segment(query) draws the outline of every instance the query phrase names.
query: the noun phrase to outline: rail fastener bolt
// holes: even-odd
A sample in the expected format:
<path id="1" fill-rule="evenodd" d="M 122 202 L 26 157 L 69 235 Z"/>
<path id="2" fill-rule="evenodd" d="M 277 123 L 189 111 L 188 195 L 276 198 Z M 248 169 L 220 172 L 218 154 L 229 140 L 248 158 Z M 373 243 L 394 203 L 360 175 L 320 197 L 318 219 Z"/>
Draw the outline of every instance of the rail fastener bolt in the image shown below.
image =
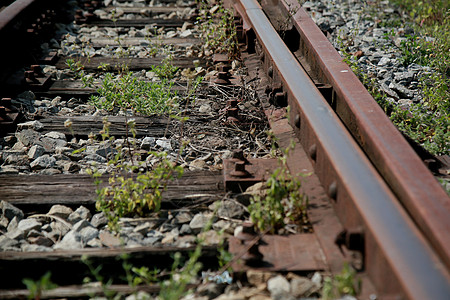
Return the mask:
<path id="1" fill-rule="evenodd" d="M 236 161 L 235 164 L 235 169 L 232 171 L 230 173 L 231 176 L 236 177 L 242 178 L 249 177 L 250 175 L 250 174 L 245 168 L 246 161 Z"/>

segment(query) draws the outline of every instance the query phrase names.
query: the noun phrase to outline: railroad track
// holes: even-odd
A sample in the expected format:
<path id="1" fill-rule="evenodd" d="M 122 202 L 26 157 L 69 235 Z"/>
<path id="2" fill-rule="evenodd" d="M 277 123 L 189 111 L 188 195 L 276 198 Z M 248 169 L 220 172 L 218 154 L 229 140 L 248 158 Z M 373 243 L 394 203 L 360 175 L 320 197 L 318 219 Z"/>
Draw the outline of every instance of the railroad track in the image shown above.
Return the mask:
<path id="1" fill-rule="evenodd" d="M 263 2 L 244 0 L 224 4 L 235 11 L 242 67 L 231 66 L 228 55 L 208 53 L 194 29 L 200 12 L 194 4 L 178 7 L 171 5 L 152 7 L 140 0 L 138 7 L 101 7 L 98 2 L 81 1 L 72 19 L 82 28 L 80 36 L 68 34 L 58 56 L 49 51 L 47 57 L 24 59 L 31 64 L 52 65 L 53 78 L 40 73 L 38 67 L 27 67 L 25 85 L 2 85 L 4 102 L 2 129 L 12 149 L 3 150 L 3 167 L 14 160 L 18 165 L 11 173 L 41 173 L 37 176 L 18 174 L 0 175 L 0 198 L 41 221 L 59 217 L 48 212 L 57 203 L 76 210 L 82 204 L 91 215 L 95 214 L 95 186 L 90 175 L 76 173 L 91 166 L 83 151 L 71 152 L 89 144 L 93 133 L 104 129 L 103 115 L 108 115 L 108 136 L 127 144 L 126 148 L 140 148 L 137 154 L 145 159 L 148 149 L 165 150 L 174 155 L 173 159 L 187 168 L 183 176 L 169 183 L 161 201 L 161 211 L 139 219 L 123 219 L 121 225 L 132 230 L 121 234 L 126 246 L 117 248 L 121 241 L 107 231 L 98 231 L 97 241 L 76 249 L 60 247 L 49 252 L 36 251 L 24 252 L 5 250 L 0 253 L 2 298 L 26 297 L 28 291 L 21 290 L 21 280 L 27 277 L 37 279 L 50 269 L 60 288 L 45 292 L 46 297 L 67 297 L 78 298 L 105 292 L 100 287 L 79 286 L 89 271 L 81 259 L 87 256 L 93 265 L 103 265 L 108 275 L 121 266 L 116 256 L 127 254 L 134 265 L 162 269 L 160 280 L 170 277 L 171 254 L 192 252 L 196 250 L 195 235 L 208 236 L 198 226 L 194 228 L 193 219 L 205 219 L 215 212 L 217 220 L 229 223 L 221 229 L 227 232 L 228 249 L 236 258 L 230 262 L 237 282 L 248 269 L 285 273 L 290 271 L 305 275 L 316 272 L 338 274 L 347 261 L 353 266 L 362 282 L 361 298 L 394 299 L 446 299 L 450 293 L 449 276 L 449 198 L 417 155 L 391 123 L 321 32 L 295 1 Z M 117 73 L 126 64 L 129 70 L 143 73 L 147 81 L 154 79 L 154 65 L 165 65 L 160 49 L 169 49 L 174 56 L 170 63 L 180 68 L 176 83 L 167 88 L 190 100 L 194 75 L 202 75 L 206 78 L 196 92 L 196 103 L 185 102 L 187 121 L 159 116 L 127 116 L 128 107 L 121 116 L 116 110 L 93 110 L 85 104 L 88 97 L 99 92 L 97 85 L 85 86 L 78 80 L 66 80 L 67 58 L 81 61 L 83 67 L 70 73 L 86 80 L 88 73 L 101 82 L 102 76 L 99 67 Z M 304 173 L 310 175 L 301 179 L 303 192 L 308 196 L 308 223 L 299 225 L 291 234 L 278 235 L 260 234 L 232 234 L 236 227 L 248 229 L 246 212 L 237 213 L 248 200 L 241 192 L 253 184 L 266 180 L 278 165 L 275 159 L 267 159 L 271 144 L 265 133 L 268 122 L 280 149 L 296 144 L 285 156 L 291 174 Z M 40 167 L 17 148 L 11 135 L 17 129 L 16 138 L 28 149 L 38 145 L 53 156 L 65 155 L 71 163 Z M 219 270 L 217 239 L 204 244 L 200 260 L 206 269 Z M 103 182 L 108 182 L 106 159 L 117 143 L 101 148 L 92 146 L 103 174 Z M 156 243 L 146 246 L 127 237 L 145 232 L 150 239 L 152 230 L 165 227 Z M 54 104 L 31 107 L 24 94 L 16 99 L 17 91 L 31 90 L 38 99 L 58 99 Z M 38 29 L 50 25 L 46 19 L 35 22 L 31 21 L 25 34 L 40 35 Z M 20 9 L 34 6 L 38 1 L 15 1 L 17 17 L 7 19 L 10 23 L 21 17 Z M 130 49 L 128 56 L 106 55 L 103 48 Z M 134 288 L 121 283 L 108 288 L 124 293 L 132 293 Z M 161 292 L 158 283 L 137 287 L 151 294 Z M 8 222 L 1 231 L 11 240 L 19 241 L 20 234 L 12 239 Z M 12 36 L 6 23 L 0 27 L 2 38 Z M 63 106 L 62 101 L 73 109 L 62 117 Z M 169 237 L 183 225 L 187 233 Z M 191 139 L 184 150 L 179 152 L 182 139 Z M 104 53 L 91 59 L 74 55 Z M 148 50 L 157 44 L 156 56 L 149 55 Z M 215 211 L 211 204 L 218 201 L 224 206 Z M 125 140 L 137 140 L 142 144 L 130 146 Z M 72 216 L 71 228 L 80 218 Z M 208 17 L 221 7 L 210 8 Z M 143 29 L 152 33 L 146 37 L 142 36 Z M 46 14 L 59 16 L 49 8 Z M 99 17 L 113 14 L 113 20 Z M 22 124 L 33 116 L 35 122 Z M 192 285 L 200 292 L 202 284 Z M 127 125 L 130 118 L 134 120 L 133 125 Z M 19 243 L 10 242 L 12 249 Z M 132 135 L 129 126 L 135 126 Z"/>

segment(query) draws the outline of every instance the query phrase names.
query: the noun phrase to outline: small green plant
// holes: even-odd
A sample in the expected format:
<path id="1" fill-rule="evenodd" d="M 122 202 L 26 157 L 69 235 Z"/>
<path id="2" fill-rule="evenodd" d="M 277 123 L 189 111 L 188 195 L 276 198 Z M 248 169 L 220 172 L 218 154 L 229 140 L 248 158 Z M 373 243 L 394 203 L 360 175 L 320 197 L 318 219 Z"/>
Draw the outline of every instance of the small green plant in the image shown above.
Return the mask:
<path id="1" fill-rule="evenodd" d="M 167 57 L 163 59 L 161 65 L 152 66 L 151 71 L 155 73 L 161 80 L 169 80 L 173 79 L 175 75 L 179 68 L 174 66 L 173 66 L 172 62 L 173 58 L 172 55 L 168 55 Z"/>
<path id="2" fill-rule="evenodd" d="M 113 282 L 113 278 L 109 278 L 105 283 L 105 277 L 101 274 L 102 266 L 100 265 L 96 267 L 94 267 L 93 263 L 88 259 L 90 258 L 86 255 L 81 256 L 81 260 L 88 268 L 91 274 L 93 275 L 96 282 L 100 283 L 102 290 L 103 293 L 107 299 L 113 299 L 116 294 L 117 293 L 110 288 Z M 91 282 L 91 278 L 87 277 L 83 280 L 83 284 L 87 284 Z"/>
<path id="3" fill-rule="evenodd" d="M 165 300 L 176 300 L 180 299 L 191 292 L 188 288 L 188 284 L 193 283 L 202 267 L 202 263 L 198 261 L 201 257 L 204 240 L 200 239 L 197 239 L 197 245 L 194 252 L 190 253 L 188 261 L 183 263 L 181 254 L 179 252 L 175 253 L 170 279 L 162 282 L 160 291 L 159 298 Z M 202 233 L 209 231 L 211 229 L 214 217 L 211 217 L 202 229 Z M 213 216 L 216 214 L 219 205 L 216 206 Z"/>
<path id="4" fill-rule="evenodd" d="M 200 3 L 200 15 L 197 20 L 200 26 L 202 33 L 202 37 L 205 42 L 205 49 L 209 49 L 216 52 L 221 51 L 228 54 L 231 59 L 239 57 L 238 44 L 236 29 L 234 22 L 234 15 L 231 10 L 224 8 L 222 2 L 211 8 L 209 6 L 209 1 L 202 0 Z"/>
<path id="5" fill-rule="evenodd" d="M 406 35 L 404 40 L 400 42 L 399 48 L 402 52 L 402 56 L 400 60 L 405 66 L 415 63 L 421 65 L 435 65 L 434 58 L 437 52 L 433 50 L 434 46 L 434 42 L 429 41 L 424 37 L 416 35 Z M 448 55 L 447 58 L 450 58 Z"/>
<path id="6" fill-rule="evenodd" d="M 412 103 L 407 106 L 399 107 L 387 101 L 387 97 L 382 91 L 376 78 L 368 73 L 358 65 L 357 59 L 350 53 L 351 39 L 341 34 L 336 39 L 336 46 L 346 62 L 352 69 L 374 98 L 384 110 L 400 131 L 421 145 L 432 154 L 448 154 L 450 150 L 450 137 L 449 133 L 450 125 L 450 69 L 449 65 L 450 57 L 450 2 L 439 0 L 416 1 L 410 0 L 389 0 L 397 5 L 411 17 L 406 19 L 391 20 L 393 25 L 398 24 L 413 29 L 414 33 L 404 36 L 404 40 L 400 43 L 398 47 L 402 54 L 400 61 L 406 66 L 414 63 L 429 67 L 429 71 L 421 72 L 418 80 L 421 93 L 421 99 L 419 103 Z M 379 1 L 374 1 L 370 6 L 376 14 L 373 18 L 385 20 L 386 16 L 379 15 L 380 11 Z M 398 30 L 393 29 L 384 35 L 386 42 L 390 41 Z M 394 47 L 386 43 L 384 47 Z M 383 27 L 389 25 L 381 23 Z"/>
<path id="7" fill-rule="evenodd" d="M 117 232 L 120 230 L 118 222 L 121 217 L 130 216 L 143 216 L 151 212 L 155 212 L 159 211 L 161 205 L 162 195 L 167 186 L 168 182 L 174 178 L 179 178 L 183 173 L 183 168 L 176 165 L 168 159 L 166 152 L 148 152 L 158 161 L 149 171 L 147 166 L 142 162 L 137 160 L 134 153 L 124 151 L 120 146 L 116 149 L 116 153 L 108 163 L 112 168 L 112 173 L 110 174 L 107 186 L 101 187 L 102 182 L 100 178 L 101 174 L 95 170 L 88 169 L 86 172 L 95 178 L 95 183 L 97 186 L 97 197 L 96 206 L 97 210 L 104 212 L 108 219 L 108 225 L 110 229 Z M 114 139 L 109 137 L 109 123 L 104 119 L 104 128 L 101 133 L 104 141 L 109 140 L 110 144 Z M 135 140 L 135 125 L 133 121 L 128 121 L 128 128 L 133 135 L 133 143 Z M 136 145 L 129 145 L 128 149 L 136 148 Z M 131 159 L 131 164 L 127 161 Z"/>
<path id="8" fill-rule="evenodd" d="M 270 175 L 265 184 L 267 189 L 261 194 L 256 194 L 251 198 L 251 202 L 248 208 L 251 219 L 257 229 L 262 232 L 276 233 L 277 231 L 285 226 L 287 221 L 293 222 L 296 221 L 304 222 L 306 218 L 307 197 L 300 192 L 301 184 L 300 180 L 289 172 L 286 161 L 287 149 L 284 157 L 280 158 L 282 166 L 278 168 Z"/>
<path id="9" fill-rule="evenodd" d="M 160 270 L 156 269 L 151 270 L 145 266 L 138 268 L 134 266 L 129 262 L 130 254 L 123 254 L 116 258 L 122 260 L 122 267 L 125 272 L 125 276 L 124 280 L 128 283 L 129 286 L 136 290 L 137 286 L 144 284 L 149 285 L 159 281 L 158 276 Z"/>
<path id="10" fill-rule="evenodd" d="M 66 61 L 66 65 L 68 66 L 71 71 L 75 73 L 75 78 L 77 79 L 81 79 L 84 87 L 92 87 L 94 84 L 94 80 L 92 76 L 91 75 L 87 75 L 85 71 L 84 70 L 84 66 L 80 60 L 75 61 L 74 59 L 67 59 Z"/>
<path id="11" fill-rule="evenodd" d="M 356 296 L 361 288 L 361 284 L 360 280 L 356 279 L 356 271 L 351 268 L 348 264 L 345 264 L 343 269 L 340 274 L 338 274 L 332 277 L 325 277 L 322 290 L 322 300 L 329 300 L 341 298 L 345 295 Z"/>
<path id="12" fill-rule="evenodd" d="M 22 281 L 25 285 L 29 292 L 28 299 L 32 299 L 39 300 L 41 297 L 43 292 L 49 290 L 54 289 L 58 287 L 56 284 L 51 281 L 51 271 L 47 271 L 39 280 L 35 280 L 27 278 L 23 279 Z"/>
<path id="13" fill-rule="evenodd" d="M 233 258 L 233 254 L 226 250 L 226 240 L 223 238 L 221 238 L 220 242 L 217 246 L 219 267 L 229 269 L 230 272 L 231 270 L 232 269 L 228 267 Z M 221 236 L 223 235 L 223 230 L 218 234 Z"/>
<path id="14" fill-rule="evenodd" d="M 170 279 L 161 283 L 161 287 L 159 295 L 159 298 L 165 300 L 176 300 L 181 298 L 189 293 L 189 291 L 187 287 L 197 275 L 202 268 L 202 264 L 198 261 L 201 255 L 202 251 L 202 247 L 199 242 L 194 252 L 190 254 L 190 257 L 186 263 L 182 264 L 182 258 L 181 253 L 177 252 L 174 256 L 174 262 L 172 268 Z M 182 270 L 179 270 L 179 267 L 183 265 Z"/>
<path id="15" fill-rule="evenodd" d="M 117 76 L 111 73 L 106 73 L 102 82 L 102 86 L 97 91 L 99 95 L 91 96 L 91 102 L 95 107 L 109 111 L 119 108 L 124 111 L 130 109 L 135 113 L 146 115 L 169 113 L 168 114 L 175 112 L 179 106 L 177 93 L 172 91 L 173 83 L 169 82 L 168 80 L 164 79 L 159 82 L 151 82 L 139 80 L 130 72 Z"/>

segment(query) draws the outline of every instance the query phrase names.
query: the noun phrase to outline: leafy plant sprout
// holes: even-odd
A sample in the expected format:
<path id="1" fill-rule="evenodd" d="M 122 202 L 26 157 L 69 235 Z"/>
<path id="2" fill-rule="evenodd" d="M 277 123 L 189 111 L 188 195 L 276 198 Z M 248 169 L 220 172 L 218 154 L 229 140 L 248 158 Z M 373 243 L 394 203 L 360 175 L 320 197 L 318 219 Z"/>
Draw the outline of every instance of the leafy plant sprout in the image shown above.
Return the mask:
<path id="1" fill-rule="evenodd" d="M 113 157 L 109 160 L 108 165 L 112 167 L 111 175 L 110 173 L 107 186 L 101 187 L 101 173 L 94 169 L 87 169 L 86 172 L 94 177 L 97 188 L 97 194 L 96 209 L 105 213 L 108 220 L 108 225 L 111 230 L 117 232 L 120 230 L 119 221 L 121 217 L 130 216 L 143 216 L 151 212 L 158 212 L 161 206 L 162 194 L 166 188 L 169 181 L 174 178 L 180 177 L 183 173 L 183 168 L 174 164 L 171 160 L 167 159 L 167 152 L 148 152 L 159 161 L 149 170 L 148 166 L 136 158 L 134 153 L 130 152 L 126 153 L 120 146 L 115 151 Z M 103 141 L 113 142 L 113 138 L 109 136 L 109 123 L 105 118 L 104 123 L 104 127 L 101 133 Z M 128 121 L 128 127 L 133 135 L 133 143 L 135 143 L 135 125 L 133 120 Z M 135 144 L 129 145 L 128 149 L 136 148 Z M 127 163 L 128 158 L 131 158 L 131 163 Z"/>
<path id="2" fill-rule="evenodd" d="M 401 54 L 400 62 L 405 66 L 415 63 L 429 68 L 428 72 L 422 72 L 417 79 L 420 92 L 420 102 L 400 106 L 391 104 L 392 100 L 382 92 L 376 79 L 359 66 L 356 59 L 348 50 L 348 46 L 343 39 L 338 36 L 336 45 L 344 59 L 349 65 L 374 98 L 385 111 L 391 120 L 400 131 L 419 144 L 432 154 L 443 155 L 450 153 L 450 68 L 448 63 L 450 59 L 450 34 L 448 29 L 450 25 L 450 9 L 448 1 L 434 0 L 417 2 L 409 0 L 405 1 L 390 0 L 395 4 L 405 11 L 409 17 L 408 26 L 412 27 L 413 33 L 404 36 L 402 41 L 396 45 Z M 381 24 L 385 26 L 395 26 L 404 25 L 405 20 L 396 20 L 392 19 L 389 24 Z M 395 30 L 385 33 L 385 38 L 388 42 L 395 34 Z M 385 47 L 393 47 L 395 46 L 386 44 Z"/>
<path id="3" fill-rule="evenodd" d="M 238 43 L 236 29 L 234 22 L 234 15 L 232 11 L 224 7 L 222 2 L 211 8 L 209 8 L 209 1 L 200 0 L 200 15 L 197 20 L 202 31 L 202 37 L 205 42 L 204 49 L 208 49 L 212 51 L 221 51 L 228 54 L 229 58 L 239 58 Z M 219 22 L 215 21 L 219 18 Z"/>
<path id="4" fill-rule="evenodd" d="M 29 292 L 28 299 L 34 299 L 39 300 L 41 297 L 43 292 L 49 290 L 54 289 L 58 287 L 58 285 L 57 285 L 51 281 L 51 272 L 46 272 L 39 280 L 35 280 L 28 278 L 23 279 L 23 283 L 27 288 Z"/>
<path id="5" fill-rule="evenodd" d="M 322 299 L 327 300 L 337 299 L 342 297 L 346 295 L 355 296 L 361 291 L 361 281 L 356 278 L 356 271 L 351 268 L 348 264 L 345 264 L 341 272 L 331 277 L 325 277 L 322 290 Z"/>
<path id="6" fill-rule="evenodd" d="M 307 221 L 306 210 L 308 203 L 307 197 L 300 192 L 301 183 L 298 177 L 292 175 L 289 171 L 287 165 L 287 155 L 289 150 L 292 146 L 286 149 L 283 156 L 279 160 L 281 166 L 275 170 L 269 177 L 265 183 L 266 189 L 261 193 L 255 195 L 251 198 L 249 208 L 250 217 L 256 228 L 261 232 L 277 233 L 279 229 L 283 228 L 288 222 L 300 221 L 301 225 Z"/>

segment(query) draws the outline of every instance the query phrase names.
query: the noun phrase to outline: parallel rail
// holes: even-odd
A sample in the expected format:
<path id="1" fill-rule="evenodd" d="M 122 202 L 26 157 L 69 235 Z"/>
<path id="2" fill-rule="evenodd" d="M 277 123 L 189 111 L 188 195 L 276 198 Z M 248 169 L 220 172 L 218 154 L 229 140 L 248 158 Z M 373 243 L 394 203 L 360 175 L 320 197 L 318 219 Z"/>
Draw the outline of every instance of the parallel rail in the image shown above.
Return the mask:
<path id="1" fill-rule="evenodd" d="M 290 106 L 289 119 L 296 136 L 307 153 L 344 229 L 339 235 L 332 237 L 347 255 L 350 251 L 359 252 L 363 258 L 359 271 L 367 273 L 381 299 L 401 297 L 409 299 L 447 299 L 450 294 L 450 200 L 434 178 L 331 45 L 304 11 L 292 0 L 281 0 L 274 3 L 261 2 L 287 14 L 294 8 L 296 12 L 291 18 L 291 24 L 299 37 L 298 45 L 288 48 L 270 23 L 263 8 L 254 0 L 233 0 L 233 6 L 242 18 L 249 52 L 255 51 L 259 54 L 270 84 L 267 88 L 274 96 Z M 19 0 L 0 13 L 0 37 L 11 22 L 20 18 L 22 9 L 32 7 L 38 0 Z M 2 253 L 2 257 L 12 269 L 15 265 L 14 253 Z M 325 97 L 311 78 L 332 88 Z M 331 272 L 338 272 L 337 266 L 332 265 L 333 258 L 325 251 Z M 326 248 L 330 241 L 319 238 L 322 248 Z M 303 70 L 306 64 L 313 72 L 307 73 Z M 24 254 L 23 257 L 32 256 L 37 254 Z"/>
<path id="2" fill-rule="evenodd" d="M 261 56 L 274 85 L 281 82 L 291 108 L 290 119 L 304 148 L 308 150 L 323 185 L 328 188 L 328 194 L 336 203 L 337 212 L 347 230 L 346 239 L 347 246 L 351 248 L 348 232 L 357 232 L 357 236 L 364 241 L 355 249 L 365 253 L 365 267 L 378 291 L 390 295 L 399 293 L 399 287 L 388 283 L 392 278 L 386 274 L 392 272 L 404 295 L 409 299 L 446 299 L 450 293 L 450 283 L 448 270 L 449 236 L 443 232 L 448 232 L 450 222 L 448 197 L 406 142 L 370 96 L 347 66 L 305 12 L 300 9 L 294 16 L 295 26 L 300 33 L 300 48 L 309 53 L 309 60 L 322 67 L 314 72 L 325 74 L 321 77 L 333 86 L 338 116 L 334 112 L 292 53 L 286 46 L 270 23 L 261 6 L 255 0 L 242 0 L 234 5 L 242 16 L 247 36 L 255 35 L 264 52 Z M 286 11 L 298 4 L 288 1 L 282 5 Z M 422 235 L 415 223 L 419 223 L 419 227 L 427 236 Z M 360 142 L 365 153 L 360 148 L 353 136 Z M 427 239 L 431 240 L 435 250 L 428 244 Z M 379 254 L 384 259 L 374 259 Z M 399 199 L 407 211 L 399 204 Z M 338 117 L 344 120 L 344 125 Z M 414 222 L 408 214 L 413 216 Z"/>
<path id="3" fill-rule="evenodd" d="M 450 234 L 450 200 L 446 193 L 399 131 L 395 127 L 355 75 L 307 14 L 303 9 L 299 9 L 293 17 L 293 23 L 300 35 L 301 44 L 299 48 L 305 58 L 315 71 L 322 83 L 329 84 L 333 87 L 334 95 L 333 99 L 328 99 L 334 110 L 405 208 L 439 253 L 446 265 L 450 269 Z M 290 0 L 280 1 L 284 10 L 293 9 L 295 2 Z"/>

